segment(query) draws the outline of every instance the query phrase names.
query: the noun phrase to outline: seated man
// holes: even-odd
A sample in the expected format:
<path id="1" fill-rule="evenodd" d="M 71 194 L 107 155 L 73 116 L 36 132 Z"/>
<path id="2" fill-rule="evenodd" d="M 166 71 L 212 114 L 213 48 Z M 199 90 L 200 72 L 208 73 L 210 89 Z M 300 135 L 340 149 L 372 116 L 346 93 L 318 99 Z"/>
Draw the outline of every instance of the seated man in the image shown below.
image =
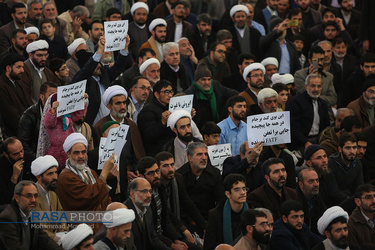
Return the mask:
<path id="1" fill-rule="evenodd" d="M 251 54 L 240 54 L 238 57 L 238 70 L 237 68 L 235 72 L 232 71 L 230 76 L 227 77 L 223 79 L 222 84 L 226 87 L 234 89 L 240 92 L 244 91 L 247 87 L 247 81 L 243 78 L 244 69 L 249 65 L 255 61 L 255 56 Z"/>
<path id="2" fill-rule="evenodd" d="M 227 199 L 223 201 L 214 209 L 210 210 L 208 220 L 204 241 L 204 249 L 212 249 L 220 243 L 226 243 L 232 245 L 237 237 L 241 235 L 240 225 L 241 221 L 241 215 L 248 209 L 248 205 L 246 199 L 248 189 L 246 186 L 246 181 L 243 175 L 239 174 L 230 174 L 225 178 L 223 183 L 225 192 Z"/>
<path id="3" fill-rule="evenodd" d="M 304 214 L 302 205 L 297 201 L 293 200 L 289 200 L 282 205 L 281 210 L 282 218 L 275 222 L 270 242 L 270 249 L 300 249 L 307 250 L 320 243 L 323 239 L 311 232 L 307 226 L 304 222 Z"/>
<path id="4" fill-rule="evenodd" d="M 224 193 L 221 174 L 219 170 L 208 164 L 207 146 L 201 142 L 193 142 L 188 145 L 187 152 L 189 162 L 183 165 L 177 172 L 183 175 L 184 182 L 189 194 L 193 201 L 199 209 L 202 215 L 206 220 L 208 217 L 208 211 L 216 206 L 221 201 L 224 199 Z"/>
<path id="5" fill-rule="evenodd" d="M 273 228 L 273 224 L 270 224 L 267 219 L 267 215 L 263 212 L 258 210 L 248 209 L 241 214 L 241 218 L 240 227 L 242 234 L 243 235 L 234 247 L 236 250 L 251 249 L 259 249 L 261 244 L 268 244 L 272 233 Z"/>
<path id="6" fill-rule="evenodd" d="M 23 180 L 16 185 L 14 189 L 14 197 L 12 201 L 0 215 L 0 241 L 3 247 L 10 249 L 62 249 L 42 230 L 44 229 L 38 227 L 38 225 L 29 224 L 31 213 L 36 207 L 39 194 L 36 186 L 34 182 Z"/>
<path id="7" fill-rule="evenodd" d="M 67 154 L 69 158 L 66 163 L 66 166 L 58 177 L 58 185 L 57 194 L 60 200 L 61 204 L 65 211 L 97 211 L 107 206 L 110 202 L 107 185 L 107 180 L 109 173 L 116 176 L 117 174 L 117 166 L 114 167 L 114 153 L 111 157 L 104 165 L 100 176 L 97 175 L 95 171 L 91 170 L 87 165 L 87 147 L 88 143 L 85 137 L 79 133 L 71 133 L 66 139 L 63 145 L 64 150 Z M 100 224 L 95 224 L 93 228 L 97 231 L 100 227 Z"/>
<path id="8" fill-rule="evenodd" d="M 260 187 L 256 189 L 248 195 L 248 203 L 254 207 L 263 207 L 269 209 L 272 213 L 275 220 L 279 219 L 281 217 L 281 213 L 280 208 L 284 201 L 291 200 L 298 200 L 297 194 L 295 190 L 287 187 L 285 187 L 287 176 L 285 168 L 285 164 L 283 160 L 278 158 L 271 158 L 263 163 L 262 168 L 267 182 Z"/>
<path id="9" fill-rule="evenodd" d="M 89 249 L 93 249 L 93 231 L 91 227 L 86 224 L 83 223 L 78 225 L 72 230 L 68 233 L 63 236 L 60 241 L 61 245 L 64 250 L 68 249 L 77 250 Z"/>

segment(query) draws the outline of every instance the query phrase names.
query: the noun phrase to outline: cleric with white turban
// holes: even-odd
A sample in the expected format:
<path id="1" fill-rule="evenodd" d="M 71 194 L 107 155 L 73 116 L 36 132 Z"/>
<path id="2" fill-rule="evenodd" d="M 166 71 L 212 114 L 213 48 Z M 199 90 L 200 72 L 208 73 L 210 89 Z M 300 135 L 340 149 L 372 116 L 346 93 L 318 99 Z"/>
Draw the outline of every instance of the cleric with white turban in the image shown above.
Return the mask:
<path id="1" fill-rule="evenodd" d="M 244 11 L 247 17 L 249 15 L 249 11 L 247 7 L 244 5 L 239 4 L 234 6 L 233 6 L 230 11 L 230 16 L 232 17 L 234 16 L 236 12 L 243 11 Z"/>
<path id="2" fill-rule="evenodd" d="M 62 244 L 62 248 L 65 250 L 70 250 L 77 246 L 78 245 L 85 239 L 89 236 L 93 235 L 93 231 L 91 227 L 86 224 L 82 223 L 84 224 L 79 224 L 76 228 L 72 230 L 61 238 L 60 241 Z"/>
<path id="3" fill-rule="evenodd" d="M 149 13 L 149 9 L 147 4 L 143 2 L 136 2 L 136 4 L 135 2 L 131 8 L 131 11 L 130 11 L 133 16 L 135 12 L 135 11 L 140 8 L 142 8 L 146 10 L 147 14 Z"/>
<path id="4" fill-rule="evenodd" d="M 126 96 L 125 97 L 126 100 L 128 96 L 127 92 L 122 86 L 118 85 L 114 85 L 112 86 L 107 88 L 103 95 L 103 103 L 106 107 L 110 101 L 112 97 L 122 95 Z"/>
<path id="5" fill-rule="evenodd" d="M 103 215 L 102 220 L 103 224 L 108 228 L 111 228 L 119 226 L 133 222 L 135 218 L 135 214 L 133 210 L 125 208 L 121 208 L 114 210 L 105 212 Z"/>
<path id="6" fill-rule="evenodd" d="M 63 148 L 66 153 L 77 143 L 81 143 L 85 145 L 87 148 L 88 144 L 87 139 L 80 133 L 71 133 L 65 140 L 63 146 Z"/>
<path id="7" fill-rule="evenodd" d="M 171 128 L 172 131 L 173 129 L 174 127 L 175 129 L 175 125 L 179 119 L 186 117 L 190 119 L 191 121 L 191 115 L 185 110 L 179 110 L 175 111 L 168 117 L 167 126 Z"/>
<path id="8" fill-rule="evenodd" d="M 53 156 L 49 155 L 44 155 L 46 156 L 41 156 L 35 159 L 31 164 L 31 171 L 34 176 L 37 176 L 42 174 L 52 167 L 58 167 L 58 163 L 56 159 Z"/>
<path id="9" fill-rule="evenodd" d="M 82 44 L 86 45 L 86 41 L 82 38 L 77 38 L 79 39 L 75 39 L 68 47 L 69 48 L 67 48 L 70 55 L 74 55 L 73 54 L 80 45 Z"/>
<path id="10" fill-rule="evenodd" d="M 252 72 L 254 70 L 262 70 L 263 74 L 265 74 L 265 67 L 260 63 L 253 63 L 249 65 L 244 69 L 243 76 L 244 79 L 247 83 L 247 78 L 248 74 Z"/>
<path id="11" fill-rule="evenodd" d="M 39 41 L 35 41 L 27 45 L 26 50 L 27 53 L 31 53 L 39 50 L 48 50 L 49 46 L 47 42 L 44 40 L 37 40 Z"/>
<path id="12" fill-rule="evenodd" d="M 324 232 L 325 230 L 332 221 L 339 217 L 344 217 L 348 222 L 349 217 L 348 213 L 338 206 L 333 206 L 325 211 L 324 213 L 318 221 L 317 223 L 317 227 L 320 234 L 324 235 Z"/>
<path id="13" fill-rule="evenodd" d="M 161 18 L 157 18 L 155 19 L 150 23 L 149 27 L 149 31 L 152 32 L 156 26 L 160 25 L 167 26 L 167 24 L 165 20 Z"/>
<path id="14" fill-rule="evenodd" d="M 148 59 L 142 63 L 139 69 L 140 70 L 140 74 L 144 74 L 143 73 L 147 68 L 149 66 L 153 64 L 157 64 L 159 67 L 160 69 L 160 62 L 155 58 L 150 58 Z"/>

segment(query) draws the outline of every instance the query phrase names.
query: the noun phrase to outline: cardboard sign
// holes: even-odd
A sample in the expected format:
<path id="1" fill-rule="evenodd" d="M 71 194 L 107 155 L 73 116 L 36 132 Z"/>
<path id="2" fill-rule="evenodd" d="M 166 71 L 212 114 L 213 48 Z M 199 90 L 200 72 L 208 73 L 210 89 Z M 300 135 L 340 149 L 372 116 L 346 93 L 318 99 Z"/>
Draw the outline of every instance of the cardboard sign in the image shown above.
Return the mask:
<path id="1" fill-rule="evenodd" d="M 226 158 L 232 156 L 231 149 L 231 145 L 229 142 L 228 144 L 224 144 L 208 146 L 208 153 L 212 166 L 213 166 L 219 169 L 221 174 L 222 174 L 223 170 L 223 163 Z"/>
<path id="2" fill-rule="evenodd" d="M 126 42 L 126 38 L 128 31 L 128 20 L 124 20 L 120 21 L 116 21 L 104 22 L 105 40 L 105 47 L 104 52 L 111 51 L 117 51 L 125 48 Z"/>
<path id="3" fill-rule="evenodd" d="M 84 108 L 84 103 L 85 99 L 84 97 L 87 79 L 79 82 L 64 86 L 59 86 L 57 89 L 57 101 L 59 102 L 59 106 L 57 108 L 57 117 L 67 114 L 69 114 L 79 110 L 83 110 Z"/>
<path id="4" fill-rule="evenodd" d="M 254 115 L 247 117 L 247 130 L 249 147 L 253 148 L 255 144 L 260 141 L 264 143 L 264 146 L 276 145 L 278 144 L 289 143 L 291 142 L 290 121 L 290 114 L 288 110 L 283 112 L 276 112 L 258 115 Z"/>
<path id="5" fill-rule="evenodd" d="M 169 106 L 169 110 L 172 114 L 174 111 L 181 110 L 186 110 L 190 115 L 193 105 L 193 101 L 194 95 L 186 95 L 182 96 L 172 97 L 170 100 Z"/>

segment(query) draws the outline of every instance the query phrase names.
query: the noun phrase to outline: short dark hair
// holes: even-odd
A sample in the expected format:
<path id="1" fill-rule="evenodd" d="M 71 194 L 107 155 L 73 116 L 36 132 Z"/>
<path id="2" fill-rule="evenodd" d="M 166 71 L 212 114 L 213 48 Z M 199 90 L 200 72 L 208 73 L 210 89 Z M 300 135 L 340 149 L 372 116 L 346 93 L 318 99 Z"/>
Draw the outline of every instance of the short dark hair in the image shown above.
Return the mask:
<path id="1" fill-rule="evenodd" d="M 294 36 L 293 34 L 291 41 L 293 42 L 298 40 L 302 40 L 300 41 L 305 42 L 305 37 L 303 35 L 299 34 L 295 34 Z"/>
<path id="2" fill-rule="evenodd" d="M 277 83 L 272 85 L 272 89 L 274 89 L 278 94 L 282 91 L 284 90 L 288 92 L 289 90 L 289 88 L 287 87 L 288 86 L 282 83 Z"/>
<path id="3" fill-rule="evenodd" d="M 234 185 L 238 183 L 239 182 L 243 182 L 246 186 L 246 180 L 243 174 L 234 173 L 226 176 L 223 182 L 224 190 L 224 191 L 228 191 L 230 192 L 233 186 Z"/>
<path id="4" fill-rule="evenodd" d="M 11 14 L 15 14 L 16 13 L 16 9 L 19 8 L 25 8 L 26 10 L 26 5 L 20 2 L 16 2 L 18 3 L 13 4 L 11 8 Z"/>
<path id="5" fill-rule="evenodd" d="M 210 25 L 212 24 L 212 18 L 210 14 L 206 13 L 201 13 L 203 14 L 198 15 L 197 20 L 197 24 L 201 24 L 199 23 L 204 22 Z"/>
<path id="6" fill-rule="evenodd" d="M 149 81 L 146 77 L 142 76 L 139 76 L 135 77 L 132 81 L 132 82 L 131 86 L 135 86 L 141 78 L 142 79 Z"/>
<path id="7" fill-rule="evenodd" d="M 340 125 L 340 130 L 344 129 L 347 132 L 352 132 L 353 127 L 356 128 L 362 128 L 362 122 L 355 116 L 348 116 L 344 118 Z"/>
<path id="8" fill-rule="evenodd" d="M 58 88 L 58 85 L 56 83 L 52 82 L 45 82 L 41 85 L 40 90 L 40 94 L 45 94 L 48 88 L 48 87 L 53 88 Z"/>
<path id="9" fill-rule="evenodd" d="M 375 61 L 375 54 L 371 53 L 372 52 L 368 52 L 362 56 L 360 62 L 361 65 L 363 66 L 365 62 L 370 63 L 374 63 Z"/>
<path id="10" fill-rule="evenodd" d="M 335 18 L 337 16 L 336 12 L 333 10 L 329 8 L 326 8 L 322 11 L 322 15 L 321 13 L 322 19 L 324 15 L 328 12 L 332 13 L 333 15 L 334 13 Z"/>
<path id="11" fill-rule="evenodd" d="M 157 162 L 158 166 L 160 166 L 161 161 L 165 161 L 172 158 L 174 159 L 174 157 L 171 153 L 166 151 L 161 151 L 163 152 L 159 152 L 155 157 L 155 158 Z"/>
<path id="12" fill-rule="evenodd" d="M 155 93 L 160 91 L 160 90 L 169 86 L 173 87 L 172 83 L 167 80 L 162 79 L 162 80 L 159 81 L 154 85 L 153 90 L 154 96 L 155 94 Z"/>
<path id="13" fill-rule="evenodd" d="M 288 200 L 284 202 L 281 207 L 281 215 L 284 216 L 288 217 L 291 212 L 292 211 L 293 211 L 297 212 L 302 210 L 303 212 L 303 207 L 301 203 L 295 200 Z"/>
<path id="14" fill-rule="evenodd" d="M 212 134 L 219 134 L 221 133 L 221 129 L 215 122 L 211 121 L 208 122 L 206 122 L 201 129 L 200 133 L 201 131 L 202 136 L 206 135 L 208 136 Z"/>
<path id="15" fill-rule="evenodd" d="M 217 41 L 215 42 L 210 46 L 210 50 L 208 51 L 213 52 L 214 52 L 219 44 L 220 45 L 226 46 L 221 42 Z"/>
<path id="16" fill-rule="evenodd" d="M 217 32 L 216 37 L 217 41 L 221 42 L 222 41 L 228 39 L 232 39 L 233 37 L 233 36 L 230 31 L 225 29 L 222 29 Z"/>
<path id="17" fill-rule="evenodd" d="M 150 48 L 145 48 L 141 49 L 138 53 L 137 58 L 141 58 L 145 56 L 148 51 L 150 53 L 154 56 L 156 56 L 156 54 L 154 50 Z"/>
<path id="18" fill-rule="evenodd" d="M 238 64 L 241 65 L 244 61 L 245 60 L 252 60 L 256 61 L 256 59 L 255 55 L 246 53 L 243 53 L 239 55 L 238 58 Z"/>
<path id="19" fill-rule="evenodd" d="M 369 192 L 374 192 L 375 190 L 375 186 L 374 186 L 371 184 L 365 183 L 367 184 L 363 184 L 357 187 L 355 191 L 355 198 L 359 198 L 364 194 L 362 193 Z"/>
<path id="20" fill-rule="evenodd" d="M 18 140 L 20 140 L 16 137 L 9 137 L 3 141 L 2 144 L 2 151 L 8 154 L 9 154 L 8 146 L 15 143 Z"/>
<path id="21" fill-rule="evenodd" d="M 302 10 L 298 8 L 294 8 L 296 9 L 290 9 L 288 14 L 288 18 L 291 19 L 292 17 L 297 15 L 301 13 L 302 15 Z"/>
<path id="22" fill-rule="evenodd" d="M 343 43 L 347 46 L 348 46 L 348 44 L 342 37 L 339 37 L 335 38 L 332 42 L 332 46 L 336 46 L 335 45 Z"/>
<path id="23" fill-rule="evenodd" d="M 357 138 L 352 134 L 346 133 L 342 133 L 342 134 L 339 139 L 339 146 L 342 147 L 346 144 L 345 143 L 349 141 L 355 143 L 357 142 Z"/>
<path id="24" fill-rule="evenodd" d="M 315 46 L 311 47 L 308 54 L 308 58 L 311 59 L 312 59 L 313 54 L 322 54 L 324 55 L 325 53 L 323 49 L 319 46 Z"/>
<path id="25" fill-rule="evenodd" d="M 143 175 L 146 171 L 146 169 L 150 168 L 151 167 L 155 164 L 157 164 L 157 162 L 155 158 L 153 157 L 148 156 L 144 157 L 138 162 L 137 169 L 139 172 L 139 173 Z"/>
<path id="26" fill-rule="evenodd" d="M 256 218 L 258 217 L 262 217 L 267 218 L 267 216 L 264 212 L 252 209 L 247 209 L 249 210 L 246 210 L 241 214 L 240 227 L 242 234 L 242 235 L 246 235 L 247 233 L 247 229 L 245 228 L 249 225 L 253 226 L 256 222 Z"/>
<path id="27" fill-rule="evenodd" d="M 262 165 L 262 169 L 264 173 L 264 174 L 269 176 L 270 172 L 271 172 L 270 167 L 272 165 L 276 164 L 280 164 L 280 163 L 284 165 L 285 168 L 285 163 L 283 159 L 279 158 L 269 158 L 269 159 L 265 161 Z"/>
<path id="28" fill-rule="evenodd" d="M 14 29 L 16 30 L 12 31 L 11 36 L 12 39 L 16 39 L 18 33 L 27 34 L 25 30 L 23 29 Z"/>
<path id="29" fill-rule="evenodd" d="M 357 141 L 357 142 L 362 141 L 367 142 L 368 140 L 366 136 L 361 132 L 356 132 L 352 134 L 356 137 Z"/>
<path id="30" fill-rule="evenodd" d="M 340 216 L 331 221 L 325 229 L 325 231 L 329 231 L 327 232 L 331 233 L 332 227 L 332 225 L 337 223 L 340 222 L 344 224 L 347 224 L 347 220 L 344 216 Z"/>
<path id="31" fill-rule="evenodd" d="M 54 25 L 52 21 L 52 20 L 47 19 L 43 19 L 39 24 L 40 31 L 42 31 L 42 28 L 43 24 L 50 23 L 54 28 Z"/>
<path id="32" fill-rule="evenodd" d="M 104 26 L 102 21 L 96 20 L 92 22 L 91 22 L 89 30 L 92 30 L 94 24 L 98 23 L 103 25 Z"/>
<path id="33" fill-rule="evenodd" d="M 66 61 L 64 59 L 58 58 L 54 58 L 50 61 L 49 65 L 49 69 L 54 73 L 56 72 L 54 71 L 59 71 L 59 69 L 60 69 L 62 65 L 66 64 Z"/>
<path id="34" fill-rule="evenodd" d="M 334 26 L 337 31 L 340 31 L 340 29 L 338 25 L 335 21 L 328 21 L 324 24 L 323 25 L 323 30 L 324 30 L 329 26 Z"/>
<path id="35" fill-rule="evenodd" d="M 120 14 L 121 16 L 121 11 L 119 9 L 115 8 L 111 8 L 107 10 L 106 14 L 106 18 L 110 18 L 110 16 L 112 16 L 114 14 Z"/>
<path id="36" fill-rule="evenodd" d="M 244 97 L 239 95 L 234 95 L 236 96 L 231 96 L 227 101 L 227 107 L 231 107 L 233 108 L 236 103 L 242 102 L 246 102 L 245 98 Z"/>

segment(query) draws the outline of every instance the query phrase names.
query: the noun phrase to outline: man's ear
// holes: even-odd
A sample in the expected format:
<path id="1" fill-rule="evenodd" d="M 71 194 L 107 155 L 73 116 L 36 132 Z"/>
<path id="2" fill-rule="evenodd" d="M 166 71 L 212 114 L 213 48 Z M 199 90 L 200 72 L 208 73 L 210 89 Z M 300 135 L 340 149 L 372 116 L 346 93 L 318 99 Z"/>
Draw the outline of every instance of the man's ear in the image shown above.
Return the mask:
<path id="1" fill-rule="evenodd" d="M 225 195 L 229 200 L 230 196 L 230 192 L 229 191 L 225 191 Z"/>
<path id="2" fill-rule="evenodd" d="M 284 214 L 282 217 L 283 222 L 286 223 L 287 223 L 287 218 Z"/>
<path id="3" fill-rule="evenodd" d="M 175 128 L 172 129 L 173 131 L 177 136 L 177 129 Z"/>

